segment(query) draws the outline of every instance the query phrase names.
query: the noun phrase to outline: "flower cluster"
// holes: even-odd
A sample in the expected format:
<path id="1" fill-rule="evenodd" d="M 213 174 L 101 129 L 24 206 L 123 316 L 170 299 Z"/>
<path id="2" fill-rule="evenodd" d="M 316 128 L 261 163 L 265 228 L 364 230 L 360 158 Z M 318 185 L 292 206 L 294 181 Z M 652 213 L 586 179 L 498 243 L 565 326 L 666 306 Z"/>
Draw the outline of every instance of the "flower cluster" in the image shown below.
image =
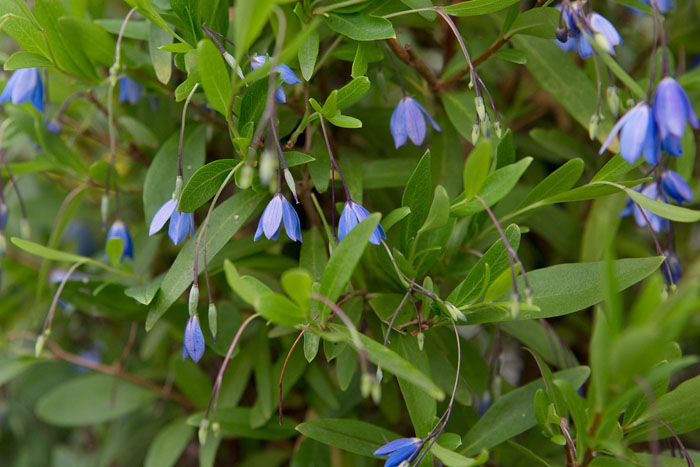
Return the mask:
<path id="1" fill-rule="evenodd" d="M 558 6 L 561 12 L 560 26 L 557 30 L 557 43 L 561 49 L 567 52 L 576 52 L 584 59 L 594 55 L 595 51 L 591 43 L 591 37 L 603 49 L 609 54 L 614 55 L 614 47 L 622 43 L 622 38 L 612 23 L 596 12 L 585 13 L 583 2 L 575 1 Z"/>

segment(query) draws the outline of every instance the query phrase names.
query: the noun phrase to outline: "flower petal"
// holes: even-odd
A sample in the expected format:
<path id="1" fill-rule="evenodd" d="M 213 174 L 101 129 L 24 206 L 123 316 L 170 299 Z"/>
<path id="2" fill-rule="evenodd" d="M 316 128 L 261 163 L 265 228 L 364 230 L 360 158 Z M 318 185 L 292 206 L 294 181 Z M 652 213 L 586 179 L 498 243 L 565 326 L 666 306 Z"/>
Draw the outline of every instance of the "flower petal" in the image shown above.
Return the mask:
<path id="1" fill-rule="evenodd" d="M 427 111 L 420 103 L 420 102 L 416 101 L 416 103 L 418 107 L 426 118 L 427 118 L 430 123 L 436 131 L 441 131 L 440 127 L 430 115 Z"/>
<path id="2" fill-rule="evenodd" d="M 168 234 L 172 242 L 176 245 L 180 244 L 187 236 L 190 225 L 190 221 L 188 215 L 178 211 L 174 211 L 170 219 Z"/>
<path id="3" fill-rule="evenodd" d="M 620 130 L 627 122 L 633 115 L 639 105 L 639 104 L 631 109 L 622 116 L 616 123 L 610 132 L 608 137 L 598 153 L 602 155 L 614 138 L 619 132 Z"/>
<path id="4" fill-rule="evenodd" d="M 158 210 L 154 216 L 151 222 L 149 229 L 149 237 L 160 231 L 165 224 L 170 218 L 175 210 L 177 206 L 177 201 L 173 199 L 170 199 L 163 204 Z"/>
<path id="5" fill-rule="evenodd" d="M 670 170 L 666 170 L 663 175 L 662 182 L 662 186 L 665 192 L 673 199 L 681 204 L 692 201 L 693 197 L 693 194 L 691 189 L 681 175 L 674 171 Z"/>
<path id="6" fill-rule="evenodd" d="M 262 215 L 263 231 L 265 235 L 268 239 L 272 239 L 279 231 L 282 220 L 282 202 L 279 196 L 274 196 L 265 209 Z"/>
<path id="7" fill-rule="evenodd" d="M 382 446 L 372 454 L 376 456 L 387 455 L 399 449 L 403 448 L 407 446 L 411 446 L 415 447 L 421 439 L 415 438 L 399 438 L 401 439 L 394 440 Z"/>
<path id="8" fill-rule="evenodd" d="M 302 237 L 300 227 L 300 222 L 297 214 L 290 202 L 284 197 L 282 202 L 283 214 L 283 218 L 285 229 L 289 238 L 294 241 L 302 242 Z"/>
<path id="9" fill-rule="evenodd" d="M 407 135 L 405 123 L 405 101 L 402 99 L 398 104 L 394 110 L 390 122 L 390 129 L 397 149 L 405 144 L 407 140 Z"/>
<path id="10" fill-rule="evenodd" d="M 281 78 L 286 84 L 291 85 L 301 83 L 301 81 L 287 64 L 282 64 L 275 67 L 273 71 L 280 73 Z"/>
<path id="11" fill-rule="evenodd" d="M 339 221 L 338 232 L 338 240 L 342 241 L 345 236 L 358 224 L 358 220 L 352 206 L 354 203 L 351 201 L 346 202 Z"/>
<path id="12" fill-rule="evenodd" d="M 406 132 L 409 138 L 414 144 L 418 146 L 422 144 L 425 138 L 426 129 L 425 120 L 415 100 L 411 98 L 406 98 L 405 113 L 405 118 Z"/>
<path id="13" fill-rule="evenodd" d="M 659 84 L 656 89 L 653 102 L 653 109 L 654 117 L 658 126 L 661 139 L 666 139 L 669 134 L 681 137 L 684 132 L 688 113 L 685 104 L 685 92 L 675 80 L 670 77 L 665 77 Z"/>
<path id="14" fill-rule="evenodd" d="M 627 162 L 632 163 L 637 160 L 643 149 L 646 141 L 649 128 L 649 123 L 650 113 L 648 105 L 641 103 L 631 110 L 632 114 L 627 122 L 621 130 L 620 141 L 620 151 L 622 156 Z"/>

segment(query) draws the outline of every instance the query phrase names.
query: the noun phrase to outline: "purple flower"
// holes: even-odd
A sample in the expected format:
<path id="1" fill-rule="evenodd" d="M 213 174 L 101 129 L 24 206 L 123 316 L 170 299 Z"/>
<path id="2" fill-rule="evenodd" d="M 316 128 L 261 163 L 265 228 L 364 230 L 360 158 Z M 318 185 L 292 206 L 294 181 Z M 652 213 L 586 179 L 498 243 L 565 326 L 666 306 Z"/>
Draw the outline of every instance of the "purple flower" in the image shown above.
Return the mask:
<path id="1" fill-rule="evenodd" d="M 419 452 L 423 445 L 423 440 L 416 438 L 401 438 L 388 443 L 376 450 L 373 454 L 377 456 L 389 455 L 383 467 L 396 467 L 405 461 L 410 460 Z"/>
<path id="2" fill-rule="evenodd" d="M 205 346 L 204 338 L 197 315 L 189 317 L 185 330 L 182 357 L 184 361 L 189 356 L 194 362 L 198 362 L 204 354 Z"/>
<path id="3" fill-rule="evenodd" d="M 596 53 L 589 40 L 589 35 L 594 40 L 611 55 L 615 55 L 614 46 L 622 44 L 622 39 L 615 27 L 603 16 L 595 12 L 585 15 L 582 10 L 579 4 L 575 3 L 563 10 L 562 14 L 566 28 L 565 40 L 559 37 L 556 41 L 562 50 L 566 52 L 570 52 L 577 51 L 583 59 L 590 57 Z M 556 8 L 562 10 L 563 7 L 561 5 Z"/>
<path id="4" fill-rule="evenodd" d="M 636 224 L 641 227 L 647 225 L 644 214 L 648 220 L 653 232 L 669 231 L 669 223 L 668 219 L 663 218 L 643 208 L 643 214 L 639 207 L 635 204 L 633 207 L 633 214 Z M 641 194 L 646 196 L 651 199 L 664 202 L 666 201 L 658 189 L 656 183 L 652 183 L 644 188 L 641 192 Z"/>
<path id="5" fill-rule="evenodd" d="M 440 127 L 432 118 L 421 104 L 411 97 L 405 96 L 398 104 L 394 110 L 391 118 L 390 125 L 391 132 L 395 142 L 395 147 L 398 148 L 405 144 L 408 138 L 416 145 L 421 145 L 425 139 L 426 129 L 426 117 L 436 131 L 441 131 Z"/>
<path id="6" fill-rule="evenodd" d="M 7 206 L 4 202 L 0 201 L 0 232 L 4 231 L 6 227 L 9 215 L 9 211 Z"/>
<path id="7" fill-rule="evenodd" d="M 44 108 L 43 97 L 43 85 L 39 70 L 38 68 L 26 68 L 16 70 L 9 79 L 3 91 L 0 95 L 0 103 L 4 103 L 10 101 L 15 105 L 19 105 L 24 103 L 30 101 L 34 107 L 43 112 Z"/>
<path id="8" fill-rule="evenodd" d="M 615 136 L 620 132 L 620 152 L 622 156 L 627 162 L 634 163 L 643 152 L 646 160 L 651 164 L 656 164 L 660 158 L 660 146 L 657 134 L 656 125 L 650 107 L 646 102 L 642 101 L 623 115 L 614 126 L 598 154 L 602 154 L 612 141 Z"/>
<path id="9" fill-rule="evenodd" d="M 662 265 L 661 268 L 664 274 L 666 281 L 670 284 L 677 284 L 682 276 L 682 267 L 679 259 L 674 251 L 668 251 L 668 250 L 664 252 L 666 259 Z M 670 275 L 668 274 L 670 269 Z"/>
<path id="10" fill-rule="evenodd" d="M 283 83 L 290 85 L 301 83 L 301 80 L 296 75 L 290 67 L 284 64 L 280 64 L 272 70 L 279 73 Z M 268 57 L 259 55 L 251 57 L 250 66 L 253 71 L 259 68 L 267 61 Z M 275 92 L 275 100 L 279 103 L 286 103 L 286 95 L 281 85 L 279 86 Z"/>
<path id="11" fill-rule="evenodd" d="M 344 237 L 370 214 L 365 208 L 352 200 L 348 200 L 345 204 L 339 221 L 338 232 L 339 241 L 342 241 Z M 378 224 L 376 228 L 371 235 L 369 239 L 369 242 L 376 245 L 380 244 L 382 239 L 386 239 L 386 235 L 381 225 Z"/>
<path id="12" fill-rule="evenodd" d="M 57 135 L 59 135 L 61 132 L 62 127 L 59 121 L 55 120 L 51 120 L 46 124 L 46 128 L 53 133 Z"/>
<path id="13" fill-rule="evenodd" d="M 194 213 L 184 213 L 176 210 L 177 202 L 175 199 L 170 199 L 161 206 L 154 216 L 150 225 L 149 232 L 149 237 L 160 231 L 168 220 L 170 220 L 168 234 L 172 242 L 176 245 L 180 244 L 189 234 L 193 236 L 195 232 L 194 219 Z"/>
<path id="14" fill-rule="evenodd" d="M 693 201 L 693 193 L 689 186 L 681 176 L 677 172 L 670 170 L 665 170 L 662 176 L 662 187 L 664 192 L 670 197 L 681 205 L 685 202 Z"/>
<path id="15" fill-rule="evenodd" d="M 127 76 L 125 76 L 119 79 L 119 102 L 128 102 L 133 105 L 137 103 L 141 99 L 143 92 L 143 87 L 140 83 Z"/>
<path id="16" fill-rule="evenodd" d="M 120 220 L 118 220 L 113 223 L 108 232 L 107 237 L 107 242 L 113 238 L 118 238 L 122 240 L 122 252 L 120 258 L 120 262 L 123 262 L 126 257 L 133 259 L 133 247 L 131 238 L 127 226 Z"/>
<path id="17" fill-rule="evenodd" d="M 681 141 L 687 122 L 695 129 L 700 128 L 700 123 L 697 116 L 685 91 L 677 81 L 670 77 L 664 77 L 656 88 L 653 103 L 653 115 L 664 150 L 674 156 L 679 156 L 682 152 Z"/>
<path id="18" fill-rule="evenodd" d="M 300 222 L 297 214 L 290 202 L 280 193 L 277 193 L 267 205 L 259 221 L 258 227 L 253 240 L 257 241 L 264 233 L 267 239 L 277 240 L 283 223 L 288 236 L 293 241 L 303 242 L 300 227 Z"/>

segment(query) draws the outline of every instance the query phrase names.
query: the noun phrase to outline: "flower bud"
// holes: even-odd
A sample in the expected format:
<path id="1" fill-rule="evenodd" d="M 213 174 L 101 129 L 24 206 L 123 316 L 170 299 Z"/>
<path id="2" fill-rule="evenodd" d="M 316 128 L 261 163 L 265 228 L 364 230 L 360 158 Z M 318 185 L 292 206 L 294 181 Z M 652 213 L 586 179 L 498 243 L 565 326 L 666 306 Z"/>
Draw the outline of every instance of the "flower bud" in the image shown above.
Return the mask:
<path id="1" fill-rule="evenodd" d="M 173 193 L 172 198 L 177 201 L 179 201 L 179 198 L 182 192 L 183 186 L 183 180 L 182 176 L 177 176 L 176 179 L 175 189 Z"/>
<path id="2" fill-rule="evenodd" d="M 190 290 L 189 299 L 189 314 L 191 317 L 196 315 L 197 311 L 197 307 L 199 300 L 199 288 L 197 284 L 193 284 Z"/>
<path id="3" fill-rule="evenodd" d="M 5 233 L 0 233 L 0 256 L 5 256 L 6 254 L 6 238 L 4 234 Z"/>
<path id="4" fill-rule="evenodd" d="M 494 124 L 494 130 L 497 138 L 500 140 L 502 136 L 502 129 L 500 121 L 497 120 Z"/>
<path id="5" fill-rule="evenodd" d="M 214 435 L 214 436 L 218 438 L 220 435 L 221 430 L 220 425 L 221 424 L 217 421 L 216 421 L 212 423 L 212 432 Z"/>
<path id="6" fill-rule="evenodd" d="M 628 108 L 631 108 L 635 106 L 636 105 L 634 99 L 630 98 L 628 98 L 625 105 L 627 109 Z"/>
<path id="7" fill-rule="evenodd" d="M 383 378 L 383 372 L 381 368 L 382 367 L 377 367 L 376 374 L 376 376 L 375 377 L 378 383 L 382 383 L 381 382 Z"/>
<path id="8" fill-rule="evenodd" d="M 297 196 L 296 189 L 296 184 L 291 172 L 288 168 L 285 168 L 283 172 L 285 180 L 288 186 L 294 197 L 297 204 L 299 203 Z"/>
<path id="9" fill-rule="evenodd" d="M 367 373 L 363 373 L 361 377 L 361 394 L 363 398 L 370 396 L 372 388 L 374 381 L 371 375 Z"/>
<path id="10" fill-rule="evenodd" d="M 254 176 L 253 169 L 250 165 L 246 164 L 241 169 L 241 174 L 239 180 L 239 185 L 241 189 L 245 189 L 249 188 L 252 184 L 253 176 Z"/>
<path id="11" fill-rule="evenodd" d="M 215 303 L 210 303 L 208 311 L 208 320 L 209 326 L 214 342 L 216 341 L 217 327 L 217 309 Z"/>
<path id="12" fill-rule="evenodd" d="M 237 63 L 233 56 L 227 52 L 226 51 L 223 55 L 223 56 L 225 60 L 229 65 L 241 79 L 244 79 L 244 76 L 240 67 Z"/>
<path id="13" fill-rule="evenodd" d="M 31 235 L 31 228 L 29 222 L 27 218 L 21 218 L 20 221 L 20 234 L 21 238 L 26 240 L 30 239 Z"/>
<path id="14" fill-rule="evenodd" d="M 198 436 L 199 442 L 201 446 L 205 445 L 209 427 L 209 420 L 205 418 L 200 422 L 200 424 L 198 432 Z"/>
<path id="15" fill-rule="evenodd" d="M 589 126 L 588 130 L 589 132 L 589 136 L 591 140 L 594 140 L 600 122 L 600 118 L 599 114 L 595 113 L 597 114 L 592 115 L 590 120 L 589 122 Z"/>
<path id="16" fill-rule="evenodd" d="M 517 320 L 519 316 L 520 310 L 520 304 L 519 297 L 516 293 L 511 296 L 509 310 L 513 320 Z"/>
<path id="17" fill-rule="evenodd" d="M 610 51 L 613 49 L 612 48 L 608 40 L 604 34 L 596 32 L 594 35 L 594 38 L 596 42 L 600 47 L 606 51 Z"/>
<path id="18" fill-rule="evenodd" d="M 276 167 L 277 169 L 276 157 L 270 150 L 266 150 L 261 153 L 260 160 L 259 171 L 261 184 L 264 186 L 268 186 L 273 178 Z"/>
<path id="19" fill-rule="evenodd" d="M 614 86 L 609 86 L 606 91 L 606 95 L 608 106 L 610 110 L 614 117 L 616 117 L 619 115 L 620 105 L 620 99 L 619 92 L 618 88 Z"/>
<path id="20" fill-rule="evenodd" d="M 471 137 L 472 143 L 475 147 L 478 142 L 480 135 L 480 127 L 478 123 L 475 123 L 472 128 L 472 135 Z"/>
<path id="21" fill-rule="evenodd" d="M 555 31 L 556 38 L 561 42 L 567 42 L 568 38 L 568 30 L 562 27 L 557 27 Z"/>
<path id="22" fill-rule="evenodd" d="M 39 358 L 44 346 L 46 338 L 45 338 L 44 334 L 41 334 L 37 339 L 36 343 L 35 344 L 35 358 Z"/>
<path id="23" fill-rule="evenodd" d="M 379 404 L 381 400 L 381 385 L 375 380 L 373 386 L 372 384 L 371 395 L 372 399 L 375 405 L 379 405 Z"/>
<path id="24" fill-rule="evenodd" d="M 108 215 L 109 207 L 109 198 L 106 193 L 102 195 L 100 207 L 101 217 L 102 221 L 103 229 L 106 227 Z"/>
<path id="25" fill-rule="evenodd" d="M 459 320 L 467 322 L 467 319 L 463 312 L 460 310 L 455 306 L 449 302 L 445 302 L 445 305 L 450 315 L 451 319 L 455 320 L 455 321 Z"/>
<path id="26" fill-rule="evenodd" d="M 479 96 L 478 96 L 474 99 L 476 111 L 479 119 L 480 120 L 484 120 L 486 116 L 486 111 L 483 97 Z"/>
<path id="27" fill-rule="evenodd" d="M 491 138 L 490 137 L 490 133 L 491 125 L 490 120 L 488 116 L 488 114 L 486 114 L 484 119 L 480 121 L 480 126 L 481 134 L 487 139 Z"/>
<path id="28" fill-rule="evenodd" d="M 423 332 L 418 332 L 417 336 L 417 341 L 419 349 L 420 350 L 422 351 L 424 346 L 425 337 Z"/>

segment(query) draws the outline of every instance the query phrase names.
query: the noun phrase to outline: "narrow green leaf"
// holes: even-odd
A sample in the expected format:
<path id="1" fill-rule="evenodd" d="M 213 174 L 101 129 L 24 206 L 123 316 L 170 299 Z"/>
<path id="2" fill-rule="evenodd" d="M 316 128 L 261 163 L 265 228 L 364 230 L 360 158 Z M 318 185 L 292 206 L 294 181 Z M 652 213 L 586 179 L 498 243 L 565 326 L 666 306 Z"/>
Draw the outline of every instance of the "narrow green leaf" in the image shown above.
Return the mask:
<path id="1" fill-rule="evenodd" d="M 267 320 L 283 326 L 294 326 L 303 322 L 305 318 L 305 313 L 296 305 L 284 296 L 276 293 L 268 292 L 257 296 L 255 302 L 255 308 L 257 312 Z"/>
<path id="2" fill-rule="evenodd" d="M 225 117 L 228 118 L 228 111 L 231 98 L 231 83 L 227 65 L 224 60 L 220 52 L 210 40 L 201 40 L 198 45 L 197 52 L 199 63 L 199 68 L 202 85 L 210 105 Z"/>
<path id="3" fill-rule="evenodd" d="M 372 41 L 392 38 L 396 37 L 392 24 L 389 20 L 379 17 L 370 15 L 363 13 L 340 14 L 334 13 L 329 13 L 325 20 L 327 25 L 334 31 L 351 39 L 359 41 Z"/>
<path id="4" fill-rule="evenodd" d="M 193 212 L 213 197 L 219 189 L 232 169 L 240 162 L 234 159 L 219 159 L 211 162 L 199 168 L 187 182 L 182 192 L 178 206 L 178 210 L 182 212 Z"/>
<path id="5" fill-rule="evenodd" d="M 425 232 L 441 228 L 447 224 L 449 219 L 450 207 L 449 197 L 445 189 L 439 184 L 435 189 L 431 206 L 425 221 L 418 232 L 419 234 Z"/>
<path id="6" fill-rule="evenodd" d="M 309 81 L 313 74 L 319 50 L 319 35 L 315 30 L 305 39 L 297 53 L 302 75 L 305 81 Z"/>
<path id="7" fill-rule="evenodd" d="M 171 467 L 175 465 L 192 437 L 194 431 L 192 427 L 187 425 L 186 418 L 179 418 L 161 429 L 156 436 L 149 447 L 144 464 L 145 467 Z"/>
<path id="8" fill-rule="evenodd" d="M 441 8 L 450 15 L 459 16 L 476 16 L 496 12 L 516 3 L 519 3 L 519 0 L 471 0 L 443 7 Z"/>
<path id="9" fill-rule="evenodd" d="M 583 172 L 584 164 L 581 159 L 574 159 L 567 162 L 549 175 L 531 190 L 528 194 L 518 206 L 517 210 L 537 202 L 568 190 L 578 181 Z"/>
<path id="10" fill-rule="evenodd" d="M 467 158 L 464 166 L 463 179 L 465 194 L 467 200 L 473 199 L 474 195 L 479 193 L 488 175 L 491 163 L 491 144 L 490 140 L 481 140 Z"/>
<path id="11" fill-rule="evenodd" d="M 339 448 L 346 451 L 365 456 L 372 457 L 374 451 L 391 440 L 398 439 L 400 436 L 388 430 L 362 421 L 345 419 L 322 418 L 302 423 L 296 426 L 296 430 L 305 436 L 325 444 Z"/>
<path id="12" fill-rule="evenodd" d="M 172 43 L 173 37 L 168 32 L 163 30 L 152 23 L 150 25 L 150 38 L 148 42 L 151 60 L 156 76 L 161 83 L 166 84 L 169 82 L 172 74 L 172 53 L 164 48 Z M 188 45 L 190 49 L 192 48 Z"/>

